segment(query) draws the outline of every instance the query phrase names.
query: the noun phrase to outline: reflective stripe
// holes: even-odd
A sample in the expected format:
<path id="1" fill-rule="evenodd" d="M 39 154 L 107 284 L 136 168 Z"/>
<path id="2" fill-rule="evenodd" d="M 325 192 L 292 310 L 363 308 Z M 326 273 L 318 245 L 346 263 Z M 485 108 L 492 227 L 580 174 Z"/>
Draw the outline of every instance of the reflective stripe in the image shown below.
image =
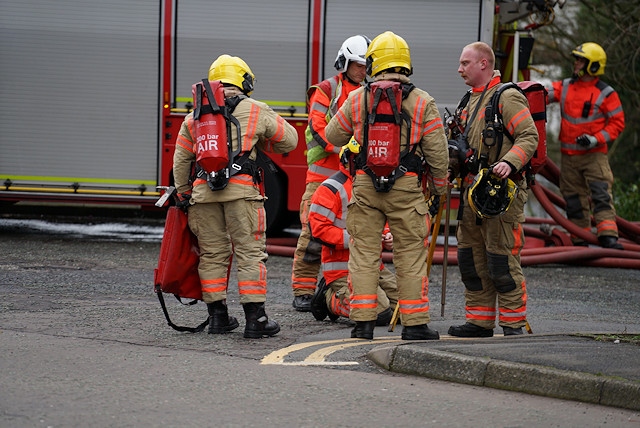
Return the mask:
<path id="1" fill-rule="evenodd" d="M 265 151 L 273 151 L 273 143 L 277 143 L 281 141 L 284 137 L 285 133 L 285 128 L 286 124 L 284 119 L 277 115 L 276 121 L 277 127 L 276 131 L 273 136 L 269 137 L 270 138 L 265 138 L 266 148 L 265 146 Z"/>
<path id="2" fill-rule="evenodd" d="M 207 293 L 211 293 L 222 292 L 226 291 L 228 285 L 226 276 L 225 278 L 220 278 L 208 280 L 201 279 L 201 283 L 202 291 Z"/>
<path id="3" fill-rule="evenodd" d="M 252 149 L 253 145 L 253 141 L 255 137 L 259 115 L 260 109 L 256 104 L 252 104 L 250 109 L 248 121 L 245 131 L 245 135 L 242 144 L 242 151 L 248 151 Z"/>
<path id="4" fill-rule="evenodd" d="M 336 115 L 335 117 L 338 122 L 343 129 L 349 134 L 353 134 L 353 128 L 342 113 L 342 111 L 339 111 Z"/>
<path id="5" fill-rule="evenodd" d="M 470 320 L 495 321 L 496 310 L 495 308 L 487 307 L 474 307 L 466 306 L 465 311 L 466 309 L 466 318 Z"/>
<path id="6" fill-rule="evenodd" d="M 377 304 L 377 294 L 371 295 L 356 295 L 352 296 L 350 300 L 350 304 L 351 308 L 357 308 L 361 309 L 372 308 L 376 308 Z"/>
<path id="7" fill-rule="evenodd" d="M 421 138 L 421 134 L 420 130 L 422 124 L 417 122 L 417 121 L 422 119 L 424 112 L 426 108 L 426 100 L 421 97 L 417 97 L 416 102 L 414 108 L 413 121 L 412 132 L 410 138 L 410 144 L 417 144 Z M 424 129 L 424 135 L 428 134 L 429 122 Z"/>
<path id="8" fill-rule="evenodd" d="M 508 152 L 512 153 L 518 157 L 522 165 L 525 165 L 527 161 L 527 156 L 525 152 L 521 147 L 517 146 L 514 145 Z"/>
<path id="9" fill-rule="evenodd" d="M 330 209 L 321 205 L 317 204 L 311 204 L 310 208 L 310 212 L 314 212 L 320 216 L 324 217 L 331 222 L 335 226 L 341 228 L 346 228 L 346 221 L 340 218 L 336 218 L 336 214 Z"/>
<path id="10" fill-rule="evenodd" d="M 292 288 L 295 290 L 310 290 L 312 291 L 316 289 L 317 278 L 300 278 L 292 277 Z"/>
<path id="11" fill-rule="evenodd" d="M 513 229 L 514 244 L 511 250 L 511 254 L 516 257 L 518 257 L 524 245 L 524 236 L 522 224 L 518 223 L 515 229 Z"/>
<path id="12" fill-rule="evenodd" d="M 239 294 L 243 294 L 262 295 L 266 294 L 266 281 L 258 280 L 260 281 L 238 281 Z"/>
<path id="13" fill-rule="evenodd" d="M 328 177 L 334 173 L 335 173 L 335 170 L 318 166 L 317 164 L 313 164 L 309 166 L 309 171 Z"/>
<path id="14" fill-rule="evenodd" d="M 328 110 L 328 106 L 323 105 L 318 102 L 314 102 L 311 106 L 311 109 L 321 112 L 324 114 L 326 114 Z"/>
<path id="15" fill-rule="evenodd" d="M 348 271 L 348 262 L 346 261 L 342 262 L 338 261 L 331 261 L 333 262 L 328 262 L 322 263 L 322 269 L 325 271 Z"/>
<path id="16" fill-rule="evenodd" d="M 617 235 L 618 230 L 616 222 L 612 220 L 604 220 L 600 222 L 596 225 L 598 235 L 599 235 L 603 232 L 608 231 L 615 231 Z"/>
<path id="17" fill-rule="evenodd" d="M 438 129 L 443 127 L 442 122 L 440 118 L 436 118 L 429 122 L 428 122 L 425 128 L 423 135 L 426 135 Z"/>
<path id="18" fill-rule="evenodd" d="M 411 314 L 424 312 L 428 312 L 430 306 L 428 300 L 398 300 L 399 307 L 399 311 L 403 314 Z"/>
<path id="19" fill-rule="evenodd" d="M 336 227 L 346 228 L 346 221 L 347 209 L 348 203 L 350 198 L 348 193 L 344 186 L 344 183 L 340 182 L 335 179 L 330 177 L 323 184 L 323 185 L 332 187 L 338 193 L 340 197 L 341 209 L 340 218 L 335 219 L 334 223 Z"/>
<path id="20" fill-rule="evenodd" d="M 499 320 L 502 322 L 512 322 L 510 323 L 521 321 L 526 321 L 526 307 L 524 307 L 514 310 L 507 309 L 502 307 L 500 310 Z"/>
<path id="21" fill-rule="evenodd" d="M 350 307 L 348 301 L 344 302 L 340 299 L 333 293 L 330 302 L 330 309 L 329 307 L 330 312 L 336 315 L 340 316 L 349 317 L 350 313 Z"/>
<path id="22" fill-rule="evenodd" d="M 531 116 L 530 111 L 527 107 L 514 115 L 507 125 L 507 129 L 511 135 L 514 135 L 516 129 L 520 123 Z"/>

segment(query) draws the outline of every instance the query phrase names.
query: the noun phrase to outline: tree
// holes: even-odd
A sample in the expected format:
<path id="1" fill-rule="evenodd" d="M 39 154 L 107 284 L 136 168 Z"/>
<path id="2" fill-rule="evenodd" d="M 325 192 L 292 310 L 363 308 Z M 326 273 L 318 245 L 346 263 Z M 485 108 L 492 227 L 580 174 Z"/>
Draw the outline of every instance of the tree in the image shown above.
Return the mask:
<path id="1" fill-rule="evenodd" d="M 617 90 L 624 108 L 626 125 L 625 130 L 621 135 L 609 148 L 609 159 L 617 180 L 630 184 L 640 182 L 640 43 L 640 3 L 636 0 L 574 0 L 568 2 L 564 8 L 556 12 L 556 18 L 553 23 L 536 31 L 537 43 L 534 55 L 538 64 L 562 64 L 561 75 L 548 77 L 560 78 L 570 75 L 573 62 L 571 52 L 573 48 L 584 42 L 591 41 L 600 44 L 608 54 L 605 75 L 601 78 Z"/>

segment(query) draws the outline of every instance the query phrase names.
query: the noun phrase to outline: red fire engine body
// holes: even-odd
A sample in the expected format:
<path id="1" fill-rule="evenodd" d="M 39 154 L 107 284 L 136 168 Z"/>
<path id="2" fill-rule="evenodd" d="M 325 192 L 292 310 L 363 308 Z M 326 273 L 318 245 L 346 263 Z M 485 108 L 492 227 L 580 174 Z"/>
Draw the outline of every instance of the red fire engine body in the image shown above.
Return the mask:
<path id="1" fill-rule="evenodd" d="M 270 156 L 278 170 L 266 175 L 267 215 L 270 230 L 285 227 L 298 211 L 306 176 L 306 88 L 336 73 L 332 63 L 344 38 L 361 33 L 371 38 L 388 29 L 404 37 L 412 48 L 413 82 L 434 96 L 440 108 L 454 108 L 466 88 L 456 72 L 461 47 L 475 39 L 497 44 L 507 54 L 502 73 L 509 77 L 512 62 L 513 41 L 532 39 L 525 30 L 494 31 L 494 22 L 512 23 L 531 14 L 527 1 L 461 0 L 424 1 L 332 0 L 239 0 L 221 3 L 204 0 L 106 0 L 99 2 L 68 0 L 61 4 L 40 0 L 31 0 L 32 7 L 24 7 L 23 0 L 5 0 L 0 21 L 0 49 L 5 60 L 0 71 L 4 92 L 0 104 L 0 180 L 0 208 L 9 211 L 12 204 L 38 203 L 122 205 L 139 209 L 152 209 L 161 192 L 157 188 L 172 185 L 172 160 L 175 140 L 184 117 L 191 107 L 191 85 L 204 77 L 212 60 L 222 53 L 243 57 L 257 77 L 253 97 L 269 104 L 297 129 L 300 143 L 292 153 Z M 527 61 L 519 60 L 519 69 L 527 68 Z"/>

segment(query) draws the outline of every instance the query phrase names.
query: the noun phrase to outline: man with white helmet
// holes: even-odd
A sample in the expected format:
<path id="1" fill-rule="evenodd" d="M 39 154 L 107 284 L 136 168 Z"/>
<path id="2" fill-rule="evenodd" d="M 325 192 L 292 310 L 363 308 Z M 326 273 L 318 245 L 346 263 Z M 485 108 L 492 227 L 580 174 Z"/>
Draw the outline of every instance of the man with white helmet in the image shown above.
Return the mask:
<path id="1" fill-rule="evenodd" d="M 356 35 L 346 39 L 338 52 L 334 66 L 339 73 L 332 77 L 310 87 L 307 92 L 308 118 L 308 126 L 306 130 L 307 156 L 308 168 L 306 176 L 306 187 L 300 205 L 301 232 L 293 258 L 292 281 L 292 288 L 294 296 L 293 306 L 297 311 L 307 312 L 311 311 L 311 300 L 315 290 L 321 263 L 321 245 L 311 239 L 308 220 L 311 197 L 320 184 L 339 169 L 339 153 L 340 147 L 336 147 L 327 140 L 324 131 L 328 122 L 338 110 L 351 92 L 361 86 L 366 77 L 365 54 L 370 41 L 365 35 Z"/>
<path id="2" fill-rule="evenodd" d="M 624 249 L 618 241 L 618 234 L 615 209 L 613 203 L 612 187 L 614 179 L 607 157 L 608 148 L 624 129 L 625 120 L 621 102 L 617 93 L 612 87 L 602 81 L 599 76 L 604 74 L 607 58 L 604 49 L 596 43 L 588 42 L 580 45 L 573 50 L 574 64 L 573 77 L 554 82 L 547 88 L 549 93 L 549 102 L 559 102 L 561 113 L 561 125 L 559 139 L 561 146 L 561 173 L 559 187 L 566 203 L 567 218 L 578 227 L 590 232 L 592 213 L 595 221 L 598 239 L 601 246 L 607 248 Z M 576 236 L 572 236 L 574 245 L 588 245 L 585 241 Z"/>
<path id="3" fill-rule="evenodd" d="M 234 165 L 241 165 L 236 173 L 230 176 L 225 187 L 218 189 L 210 188 L 206 173 L 192 175 L 192 168 L 201 145 L 197 140 L 198 121 L 192 112 L 185 117 L 176 142 L 173 164 L 175 186 L 181 200 L 179 206 L 188 207 L 189 227 L 197 237 L 200 254 L 198 270 L 205 302 L 210 316 L 208 333 L 213 334 L 228 333 L 239 326 L 237 319 L 228 314 L 226 302 L 228 283 L 228 273 L 233 255 L 237 264 L 237 277 L 240 300 L 244 310 L 246 321 L 244 338 L 258 338 L 276 335 L 280 330 L 278 323 L 268 318 L 264 307 L 267 289 L 266 251 L 264 195 L 260 190 L 261 175 L 255 163 L 258 149 L 276 153 L 286 153 L 295 149 L 298 139 L 296 129 L 265 104 L 248 97 L 253 91 L 254 75 L 249 67 L 241 58 L 222 54 L 211 65 L 208 76 L 209 81 L 222 83 L 224 93 L 224 105 L 238 121 L 230 131 L 232 152 L 237 154 L 233 160 Z"/>

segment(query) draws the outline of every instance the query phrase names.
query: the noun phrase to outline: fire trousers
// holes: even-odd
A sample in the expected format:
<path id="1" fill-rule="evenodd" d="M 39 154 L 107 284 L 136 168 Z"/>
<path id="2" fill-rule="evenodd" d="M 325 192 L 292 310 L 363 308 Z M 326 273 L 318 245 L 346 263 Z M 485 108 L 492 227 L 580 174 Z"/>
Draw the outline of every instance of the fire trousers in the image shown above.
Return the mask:
<path id="1" fill-rule="evenodd" d="M 618 237 L 618 230 L 616 222 L 616 214 L 613 202 L 612 187 L 614 179 L 606 153 L 588 153 L 583 155 L 571 155 L 562 154 L 561 161 L 561 172 L 559 185 L 560 191 L 565 199 L 567 218 L 573 223 L 584 230 L 591 231 L 591 214 L 593 213 L 597 231 L 597 236 L 613 236 Z M 581 243 L 582 239 L 572 236 L 573 243 Z"/>
<path id="2" fill-rule="evenodd" d="M 350 313 L 350 293 L 346 272 L 343 277 L 338 278 L 329 284 L 330 289 L 326 294 L 326 304 L 332 314 L 349 318 Z M 377 315 L 388 308 L 394 310 L 398 300 L 398 294 L 395 276 L 387 267 L 383 267 L 379 273 L 379 278 L 377 290 Z"/>
<path id="3" fill-rule="evenodd" d="M 301 233 L 298 239 L 296 249 L 294 253 L 292 273 L 292 287 L 294 296 L 298 296 L 308 294 L 313 294 L 315 290 L 321 266 L 321 256 L 322 244 L 311 240 L 311 233 L 309 223 L 309 213 L 311 202 L 311 198 L 316 189 L 320 186 L 321 182 L 308 182 L 300 206 L 300 213 Z"/>
<path id="4" fill-rule="evenodd" d="M 400 177 L 389 192 L 376 192 L 369 176 L 359 173 L 354 179 L 353 194 L 348 207 L 347 222 L 347 230 L 351 237 L 349 267 L 349 273 L 352 290 L 350 319 L 356 321 L 370 321 L 376 319 L 377 309 L 377 288 L 379 273 L 381 235 L 387 221 L 394 238 L 394 262 L 398 292 L 398 302 L 402 326 L 424 325 L 430 321 L 428 291 L 427 262 L 429 221 L 423 192 L 415 176 L 407 175 Z"/>
<path id="5" fill-rule="evenodd" d="M 267 225 L 263 202 L 241 199 L 228 202 L 204 203 L 191 205 L 188 213 L 189 227 L 197 237 L 200 250 L 200 257 L 198 270 L 202 286 L 204 303 L 210 303 L 227 298 L 228 276 L 233 254 L 236 260 L 240 304 L 266 302 L 267 280 L 267 272 L 265 264 L 267 259 L 265 230 Z"/>
<path id="6" fill-rule="evenodd" d="M 527 197 L 527 191 L 521 189 L 508 211 L 503 215 L 488 219 L 477 220 L 475 213 L 467 206 L 463 206 L 463 218 L 458 224 L 457 234 L 458 264 L 465 290 L 466 322 L 489 329 L 495 328 L 496 308 L 496 299 L 499 310 L 499 326 L 516 328 L 526 325 L 526 305 L 527 297 L 525 280 L 520 262 L 520 254 L 524 244 L 524 231 L 522 225 L 524 221 L 524 207 Z M 467 201 L 467 190 L 460 200 Z"/>

